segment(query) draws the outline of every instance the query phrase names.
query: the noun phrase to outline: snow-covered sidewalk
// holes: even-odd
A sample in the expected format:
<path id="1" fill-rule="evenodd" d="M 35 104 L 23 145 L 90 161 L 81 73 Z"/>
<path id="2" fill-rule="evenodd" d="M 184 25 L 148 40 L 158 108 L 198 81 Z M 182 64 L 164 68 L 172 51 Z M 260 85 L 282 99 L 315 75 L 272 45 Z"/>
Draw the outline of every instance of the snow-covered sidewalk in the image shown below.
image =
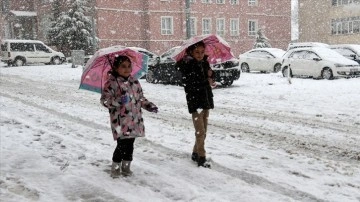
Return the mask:
<path id="1" fill-rule="evenodd" d="M 206 145 L 208 156 L 212 162 L 213 169 L 199 168 L 189 159 L 194 138 L 194 133 L 190 115 L 187 111 L 185 97 L 182 87 L 159 84 L 151 84 L 141 80 L 146 97 L 159 106 L 159 114 L 151 114 L 144 111 L 146 137 L 137 139 L 135 143 L 134 160 L 132 166 L 135 175 L 127 178 L 113 179 L 109 176 L 112 152 L 116 145 L 112 138 L 107 110 L 99 105 L 99 94 L 78 89 L 82 68 L 73 68 L 69 65 L 44 66 L 0 67 L 1 79 L 0 105 L 1 109 L 0 122 L 1 143 L 0 192 L 3 201 L 360 201 L 360 195 L 360 112 L 359 108 L 360 92 L 360 78 L 338 79 L 332 81 L 294 78 L 292 86 L 279 74 L 267 74 L 245 73 L 231 87 L 214 89 L 215 109 L 211 111 Z"/>

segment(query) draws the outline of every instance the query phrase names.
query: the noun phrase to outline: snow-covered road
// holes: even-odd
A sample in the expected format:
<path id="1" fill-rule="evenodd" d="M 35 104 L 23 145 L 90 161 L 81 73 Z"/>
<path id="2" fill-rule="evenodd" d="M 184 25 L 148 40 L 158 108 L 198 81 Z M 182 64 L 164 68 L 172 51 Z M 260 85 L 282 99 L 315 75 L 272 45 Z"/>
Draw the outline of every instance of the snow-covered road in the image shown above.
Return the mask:
<path id="1" fill-rule="evenodd" d="M 0 123 L 1 141 L 0 192 L 2 200 L 7 201 L 360 201 L 360 112 L 359 108 L 360 92 L 360 78 L 338 79 L 332 81 L 294 78 L 292 86 L 279 74 L 268 74 L 244 73 L 231 87 L 214 89 L 215 109 L 211 111 L 206 145 L 207 153 L 213 164 L 213 169 L 199 168 L 191 162 L 190 155 L 194 137 L 192 122 L 187 110 L 183 87 L 159 84 L 151 84 L 141 81 L 146 97 L 159 106 L 159 114 L 144 113 L 146 132 L 146 138 L 136 139 L 133 165 L 134 177 L 115 179 L 109 177 L 112 152 L 116 145 L 110 132 L 108 113 L 99 103 L 99 94 L 78 89 L 81 72 L 81 68 L 70 68 L 70 65 L 51 66 L 0 67 L 1 79 L 0 105 L 1 109 Z"/>

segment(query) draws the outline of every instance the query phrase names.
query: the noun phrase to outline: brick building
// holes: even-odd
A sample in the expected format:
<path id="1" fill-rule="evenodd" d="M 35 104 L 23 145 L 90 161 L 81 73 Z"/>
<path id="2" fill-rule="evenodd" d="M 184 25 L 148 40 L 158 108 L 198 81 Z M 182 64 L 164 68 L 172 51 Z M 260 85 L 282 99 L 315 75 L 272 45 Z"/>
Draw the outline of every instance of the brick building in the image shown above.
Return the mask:
<path id="1" fill-rule="evenodd" d="M 310 41 L 315 41 L 330 44 L 349 43 L 356 44 L 360 44 L 360 0 L 299 0 L 299 42 Z"/>
<path id="2" fill-rule="evenodd" d="M 148 49 L 159 54 L 174 46 L 179 45 L 186 37 L 186 19 L 185 0 L 90 0 L 91 11 L 88 15 L 94 19 L 94 32 L 100 41 L 97 47 L 101 48 L 113 45 L 137 46 Z M 251 49 L 255 41 L 256 31 L 261 28 L 273 47 L 285 49 L 291 39 L 291 5 L 290 0 L 190 0 L 190 13 L 191 35 L 210 33 L 221 35 L 230 44 L 235 55 Z M 51 0 L 28 0 L 26 5 L 19 6 L 16 0 L 2 0 L 1 21 L 1 38 L 20 38 L 24 37 L 38 39 L 46 42 L 46 33 L 51 15 Z M 21 19 L 25 19 L 20 24 L 24 29 L 25 23 L 33 28 L 26 27 L 34 34 L 29 35 L 19 34 L 15 25 Z M 28 18 L 24 16 L 24 11 L 31 12 L 33 16 Z"/>

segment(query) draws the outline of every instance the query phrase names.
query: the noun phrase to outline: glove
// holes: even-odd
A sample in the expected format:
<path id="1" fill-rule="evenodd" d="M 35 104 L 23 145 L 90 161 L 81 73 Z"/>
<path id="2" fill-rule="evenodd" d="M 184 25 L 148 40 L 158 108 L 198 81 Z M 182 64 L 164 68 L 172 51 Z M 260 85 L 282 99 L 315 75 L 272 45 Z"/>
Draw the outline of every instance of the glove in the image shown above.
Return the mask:
<path id="1" fill-rule="evenodd" d="M 154 106 L 156 107 L 149 108 L 151 109 L 149 111 L 154 113 L 158 113 L 158 107 Z"/>
<path id="2" fill-rule="evenodd" d="M 121 97 L 121 104 L 125 104 L 129 102 L 129 97 L 125 95 L 124 95 L 122 96 Z"/>

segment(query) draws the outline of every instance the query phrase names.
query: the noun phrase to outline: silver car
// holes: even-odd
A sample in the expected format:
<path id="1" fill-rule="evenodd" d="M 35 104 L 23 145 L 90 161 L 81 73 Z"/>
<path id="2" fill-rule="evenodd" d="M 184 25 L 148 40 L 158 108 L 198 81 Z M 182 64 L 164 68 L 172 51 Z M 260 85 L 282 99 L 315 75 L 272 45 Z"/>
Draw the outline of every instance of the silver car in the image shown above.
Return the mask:
<path id="1" fill-rule="evenodd" d="M 289 51 L 284 55 L 282 65 L 282 72 L 284 77 L 289 76 L 306 76 L 316 78 L 332 79 L 335 77 L 343 77 L 360 76 L 360 67 L 358 63 L 352 60 L 346 58 L 337 52 L 328 48 L 320 47 L 310 47 L 306 48 L 301 48 L 293 49 Z"/>
<path id="2" fill-rule="evenodd" d="M 239 55 L 239 60 L 241 67 L 242 72 L 258 71 L 263 72 L 276 72 L 280 71 L 281 67 L 282 56 L 284 55 L 285 51 L 281 49 L 275 48 L 256 48 L 258 49 L 253 49 L 244 53 Z"/>

